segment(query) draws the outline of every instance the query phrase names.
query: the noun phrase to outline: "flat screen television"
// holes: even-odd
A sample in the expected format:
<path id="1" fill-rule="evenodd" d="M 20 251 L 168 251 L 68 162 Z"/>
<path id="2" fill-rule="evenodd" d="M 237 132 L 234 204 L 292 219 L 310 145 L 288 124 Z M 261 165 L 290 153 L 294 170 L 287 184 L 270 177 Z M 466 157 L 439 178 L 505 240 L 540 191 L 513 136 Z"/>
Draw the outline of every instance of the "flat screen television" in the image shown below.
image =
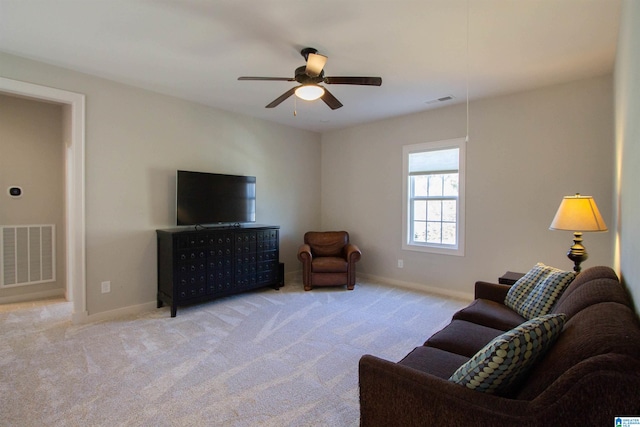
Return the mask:
<path id="1" fill-rule="evenodd" d="M 232 224 L 239 223 L 255 222 L 256 216 L 256 178 L 252 176 L 243 176 L 177 170 L 177 225 L 198 225 L 228 223 Z"/>

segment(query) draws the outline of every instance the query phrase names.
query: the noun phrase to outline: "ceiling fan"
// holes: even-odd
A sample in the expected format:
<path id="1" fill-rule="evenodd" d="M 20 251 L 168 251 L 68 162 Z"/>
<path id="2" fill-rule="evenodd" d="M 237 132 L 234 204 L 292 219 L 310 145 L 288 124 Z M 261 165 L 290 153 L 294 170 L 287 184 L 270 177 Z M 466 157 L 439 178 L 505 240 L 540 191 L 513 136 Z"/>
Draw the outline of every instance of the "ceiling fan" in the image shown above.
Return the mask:
<path id="1" fill-rule="evenodd" d="M 266 106 L 266 108 L 274 108 L 295 93 L 299 97 L 306 100 L 314 100 L 320 98 L 332 109 L 334 110 L 344 105 L 324 87 L 318 83 L 331 84 L 363 85 L 380 86 L 382 82 L 381 77 L 325 77 L 323 68 L 327 60 L 327 56 L 318 54 L 316 49 L 308 47 L 301 50 L 301 54 L 305 59 L 307 65 L 299 67 L 295 70 L 295 77 L 291 78 L 283 77 L 239 77 L 238 80 L 275 81 L 297 81 L 299 85 L 287 91 Z"/>

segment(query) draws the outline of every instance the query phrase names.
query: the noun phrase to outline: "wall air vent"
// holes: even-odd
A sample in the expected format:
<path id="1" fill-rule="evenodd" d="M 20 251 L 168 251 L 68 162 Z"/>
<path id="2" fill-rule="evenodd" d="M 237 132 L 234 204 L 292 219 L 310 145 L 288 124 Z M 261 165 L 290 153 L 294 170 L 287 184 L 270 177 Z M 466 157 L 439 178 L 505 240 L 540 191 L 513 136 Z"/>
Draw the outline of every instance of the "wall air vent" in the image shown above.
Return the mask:
<path id="1" fill-rule="evenodd" d="M 55 281 L 55 225 L 44 225 L 0 226 L 0 287 L 9 287 L 51 282 Z"/>

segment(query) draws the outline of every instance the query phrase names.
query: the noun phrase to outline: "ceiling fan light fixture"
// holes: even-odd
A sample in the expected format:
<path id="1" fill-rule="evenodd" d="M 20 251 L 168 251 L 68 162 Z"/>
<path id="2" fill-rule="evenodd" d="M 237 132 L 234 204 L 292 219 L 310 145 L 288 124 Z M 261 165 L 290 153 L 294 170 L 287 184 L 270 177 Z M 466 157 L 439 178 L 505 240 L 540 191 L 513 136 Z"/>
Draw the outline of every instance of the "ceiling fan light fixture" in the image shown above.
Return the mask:
<path id="1" fill-rule="evenodd" d="M 323 87 L 313 84 L 305 85 L 301 86 L 295 90 L 295 95 L 301 99 L 309 101 L 317 100 L 324 95 L 325 91 Z"/>
<path id="2" fill-rule="evenodd" d="M 327 61 L 327 57 L 317 53 L 316 49 L 308 47 L 301 50 L 301 54 L 305 59 L 306 65 L 296 68 L 294 73 L 294 77 L 261 77 L 241 76 L 237 80 L 274 81 L 279 81 L 296 82 L 301 85 L 292 87 L 270 103 L 265 106 L 265 108 L 274 108 L 293 95 L 304 100 L 313 101 L 320 98 L 328 107 L 335 110 L 344 106 L 329 90 L 317 83 L 344 85 L 354 85 L 379 86 L 383 83 L 381 77 L 343 76 L 324 76 L 324 66 Z"/>

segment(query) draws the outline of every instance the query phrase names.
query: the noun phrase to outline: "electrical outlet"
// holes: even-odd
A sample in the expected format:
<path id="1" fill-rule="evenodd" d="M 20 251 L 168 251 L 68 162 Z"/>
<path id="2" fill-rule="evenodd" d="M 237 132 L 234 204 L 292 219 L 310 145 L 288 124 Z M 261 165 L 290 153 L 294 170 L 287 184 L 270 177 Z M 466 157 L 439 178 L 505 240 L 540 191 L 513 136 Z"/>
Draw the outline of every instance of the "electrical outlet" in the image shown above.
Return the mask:
<path id="1" fill-rule="evenodd" d="M 101 283 L 101 292 L 104 293 L 109 293 L 110 291 L 111 282 L 109 281 L 105 281 Z"/>
<path id="2" fill-rule="evenodd" d="M 397 262 L 398 269 L 399 268 L 403 268 L 404 264 L 403 266 L 403 261 L 402 259 L 398 259 Z"/>

